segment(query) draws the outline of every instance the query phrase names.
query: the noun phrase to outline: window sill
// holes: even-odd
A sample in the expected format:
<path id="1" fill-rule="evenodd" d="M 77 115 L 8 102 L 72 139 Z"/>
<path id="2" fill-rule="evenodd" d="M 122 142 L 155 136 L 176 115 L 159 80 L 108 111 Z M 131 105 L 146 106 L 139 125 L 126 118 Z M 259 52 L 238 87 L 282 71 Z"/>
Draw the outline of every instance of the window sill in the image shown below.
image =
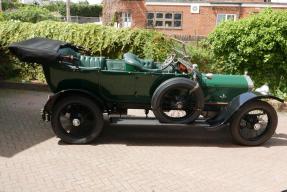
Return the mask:
<path id="1" fill-rule="evenodd" d="M 174 27 L 145 27 L 148 29 L 156 29 L 169 30 L 182 30 L 182 27 L 178 28 Z"/>

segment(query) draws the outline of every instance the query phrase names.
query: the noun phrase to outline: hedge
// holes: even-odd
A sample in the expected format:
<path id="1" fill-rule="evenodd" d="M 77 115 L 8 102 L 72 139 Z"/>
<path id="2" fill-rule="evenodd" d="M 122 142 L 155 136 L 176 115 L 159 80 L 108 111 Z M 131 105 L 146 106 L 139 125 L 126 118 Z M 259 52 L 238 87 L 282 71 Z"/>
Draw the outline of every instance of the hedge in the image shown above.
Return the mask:
<path id="1" fill-rule="evenodd" d="M 15 9 L 23 5 L 21 5 L 21 4 L 15 1 L 6 0 L 2 0 L 2 10 L 5 11 L 9 9 Z"/>
<path id="2" fill-rule="evenodd" d="M 31 5 L 23 4 L 16 2 L 10 2 L 7 0 L 3 0 L 2 3 L 2 9 L 5 11 L 20 9 L 24 7 L 34 8 L 32 7 L 44 8 L 52 12 L 58 12 L 61 16 L 66 16 L 66 3 L 64 2 L 51 2 L 47 5 Z M 83 2 L 77 3 L 71 3 L 70 9 L 72 17 L 73 16 L 93 17 L 100 17 L 102 13 L 102 5 L 90 5 L 87 3 Z"/>
<path id="3" fill-rule="evenodd" d="M 29 67 L 30 65 L 21 64 L 11 57 L 7 49 L 7 46 L 14 42 L 16 42 L 34 37 L 42 37 L 70 42 L 71 43 L 84 48 L 88 54 L 105 56 L 111 58 L 121 58 L 123 53 L 130 51 L 142 57 L 158 60 L 163 60 L 170 49 L 171 43 L 162 33 L 154 31 L 139 29 L 120 29 L 92 24 L 83 24 L 67 23 L 51 21 L 43 21 L 36 24 L 16 21 L 5 21 L 0 23 L 0 53 L 2 57 L 2 60 L 0 64 L 0 77 L 5 78 L 11 77 L 9 74 L 19 75 L 19 74 L 28 79 L 38 78 L 39 69 Z M 17 62 L 11 62 L 11 60 L 15 61 Z M 12 71 L 8 73 L 5 71 Z"/>
<path id="4" fill-rule="evenodd" d="M 262 12 L 234 22 L 225 22 L 217 27 L 214 32 L 209 35 L 208 42 L 211 51 L 214 56 L 215 65 L 213 65 L 213 69 L 219 72 L 243 74 L 247 70 L 257 86 L 268 83 L 273 92 L 283 97 L 287 97 L 287 11 L 272 11 L 270 8 Z"/>
<path id="5" fill-rule="evenodd" d="M 100 5 L 90 5 L 86 3 L 71 3 L 70 11 L 72 16 L 76 16 L 91 17 L 99 17 L 102 13 L 102 6 Z M 48 5 L 45 5 L 44 7 L 49 10 L 53 12 L 57 12 L 64 16 L 66 15 L 66 4 L 63 2 L 52 2 Z"/>
<path id="6" fill-rule="evenodd" d="M 6 20 L 17 20 L 25 22 L 30 22 L 35 23 L 40 21 L 49 20 L 57 20 L 57 18 L 53 16 L 53 14 L 48 10 L 42 7 L 30 5 L 25 5 L 27 6 L 20 7 L 17 9 L 13 9 L 9 11 L 4 12 L 3 17 Z"/>

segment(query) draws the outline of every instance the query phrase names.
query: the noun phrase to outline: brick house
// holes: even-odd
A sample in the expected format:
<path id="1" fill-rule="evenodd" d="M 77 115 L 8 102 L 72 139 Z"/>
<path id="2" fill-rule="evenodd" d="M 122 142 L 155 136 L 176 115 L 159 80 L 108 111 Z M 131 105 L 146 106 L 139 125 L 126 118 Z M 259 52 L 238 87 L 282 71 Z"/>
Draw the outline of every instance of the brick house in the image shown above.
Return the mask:
<path id="1" fill-rule="evenodd" d="M 246 17 L 251 14 L 260 12 L 262 10 L 267 7 L 271 7 L 273 9 L 287 9 L 287 0 L 211 0 L 145 0 L 147 1 L 139 0 L 117 0 L 117 3 L 113 3 L 113 5 L 121 15 L 118 20 L 124 23 L 117 26 L 121 27 L 129 26 L 127 27 L 153 28 L 170 35 L 191 36 L 206 36 L 214 29 L 216 25 L 226 20 L 235 20 Z M 104 13 L 108 7 L 104 7 Z M 127 20 L 129 23 L 125 23 Z"/>
<path id="2" fill-rule="evenodd" d="M 104 24 L 110 24 L 114 25 L 118 27 L 136 27 L 145 28 L 146 26 L 146 15 L 147 11 L 144 0 L 103 0 L 103 14 L 102 18 Z"/>

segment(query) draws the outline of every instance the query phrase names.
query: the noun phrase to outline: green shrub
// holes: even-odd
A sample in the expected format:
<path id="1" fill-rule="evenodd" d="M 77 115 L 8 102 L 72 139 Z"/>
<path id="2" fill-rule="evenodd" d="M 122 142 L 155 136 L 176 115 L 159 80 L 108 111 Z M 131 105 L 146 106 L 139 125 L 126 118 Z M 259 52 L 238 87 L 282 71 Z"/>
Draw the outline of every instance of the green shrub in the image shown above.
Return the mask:
<path id="1" fill-rule="evenodd" d="M 194 43 L 189 43 L 186 48 L 188 54 L 191 58 L 191 62 L 199 65 L 199 67 L 200 71 L 205 72 L 211 72 L 211 67 L 214 62 L 214 58 L 212 53 L 205 44 L 205 42 L 204 40 L 200 42 L 199 45 L 195 45 Z"/>
<path id="2" fill-rule="evenodd" d="M 4 21 L 5 20 L 2 12 L 0 12 L 0 22 Z"/>
<path id="3" fill-rule="evenodd" d="M 10 1 L 6 0 L 2 0 L 2 9 L 5 11 L 11 9 L 15 9 L 21 6 L 20 3 L 13 1 L 15 2 L 8 0 Z"/>
<path id="4" fill-rule="evenodd" d="M 163 34 L 155 31 L 140 29 L 120 29 L 92 24 L 82 24 L 68 23 L 49 21 L 43 21 L 35 24 L 31 23 L 15 21 L 7 21 L 5 22 L 0 22 L 0 52 L 4 55 L 7 51 L 7 46 L 14 42 L 16 42 L 34 37 L 42 37 L 65 41 L 82 47 L 89 53 L 93 55 L 100 55 L 112 58 L 121 58 L 124 52 L 131 51 L 142 57 L 158 60 L 163 60 L 166 56 L 170 49 L 171 43 Z M 28 78 L 38 78 L 34 69 L 29 65 L 24 68 L 20 67 L 20 69 L 14 73 L 25 75 L 30 74 Z M 5 54 L 7 58 L 11 59 L 10 55 Z M 10 69 L 15 71 L 15 65 Z M 8 74 L 4 74 L 5 77 L 9 76 Z"/>
<path id="5" fill-rule="evenodd" d="M 102 6 L 100 5 L 96 5 L 80 4 L 72 4 L 71 7 L 71 14 L 72 16 L 76 16 L 93 17 L 99 17 L 101 15 L 102 11 Z M 64 13 L 66 12 L 61 12 L 62 15 L 66 14 Z"/>
<path id="6" fill-rule="evenodd" d="M 71 3 L 70 11 L 72 16 L 76 16 L 93 17 L 98 17 L 101 15 L 102 11 L 102 6 L 100 5 L 90 5 L 86 3 Z M 55 2 L 53 3 L 48 4 L 50 5 L 43 6 L 47 9 L 53 12 L 57 12 L 64 16 L 66 15 L 66 6 L 65 2 Z"/>
<path id="7" fill-rule="evenodd" d="M 239 73 L 243 75 L 244 71 L 248 71 L 257 86 L 267 82 L 273 92 L 287 92 L 287 11 L 273 11 L 268 9 L 258 14 L 253 15 L 247 18 L 239 20 L 235 22 L 225 22 L 217 27 L 214 32 L 209 35 L 208 40 L 210 48 L 214 55 L 215 63 L 212 68 L 220 72 L 233 73 Z"/>
<path id="8" fill-rule="evenodd" d="M 15 74 L 17 74 L 20 72 L 17 69 L 17 65 L 14 60 L 10 57 L 8 57 L 6 53 L 2 51 L 1 53 L 0 51 L 0 80 L 4 79 L 9 78 L 15 77 Z"/>
<path id="9" fill-rule="evenodd" d="M 5 12 L 3 16 L 4 16 L 5 20 L 17 20 L 25 22 L 30 22 L 34 23 L 45 20 L 56 20 L 56 16 L 55 18 L 50 11 L 42 7 L 34 6 L 30 5 L 32 6 L 25 6 Z"/>

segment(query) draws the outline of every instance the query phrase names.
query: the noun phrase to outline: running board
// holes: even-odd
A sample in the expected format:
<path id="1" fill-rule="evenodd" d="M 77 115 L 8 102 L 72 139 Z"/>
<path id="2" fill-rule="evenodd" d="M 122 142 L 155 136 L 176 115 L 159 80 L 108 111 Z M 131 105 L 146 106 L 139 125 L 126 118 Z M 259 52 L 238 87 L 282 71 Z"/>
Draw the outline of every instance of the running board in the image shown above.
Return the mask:
<path id="1" fill-rule="evenodd" d="M 131 126 L 160 126 L 175 127 L 175 126 L 179 128 L 204 128 L 208 130 L 217 130 L 219 129 L 227 126 L 228 125 L 224 124 L 211 125 L 204 120 L 199 119 L 194 122 L 190 124 L 178 124 L 164 123 L 160 123 L 156 118 L 148 117 L 149 118 L 143 117 L 123 116 L 119 117 L 110 117 L 108 118 L 110 123 L 110 125 Z"/>

